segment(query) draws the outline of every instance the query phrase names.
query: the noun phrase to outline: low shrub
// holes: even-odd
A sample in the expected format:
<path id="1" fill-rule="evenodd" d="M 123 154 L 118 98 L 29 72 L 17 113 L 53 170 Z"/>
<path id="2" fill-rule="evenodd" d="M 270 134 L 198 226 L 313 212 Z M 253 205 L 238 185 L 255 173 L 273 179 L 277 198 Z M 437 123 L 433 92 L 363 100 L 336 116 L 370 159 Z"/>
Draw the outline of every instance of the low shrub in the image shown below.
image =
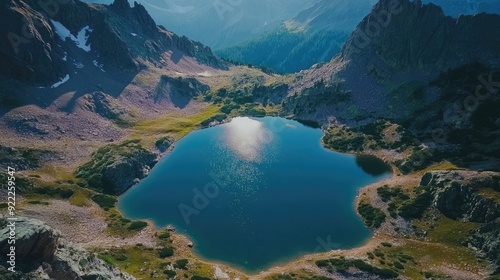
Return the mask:
<path id="1" fill-rule="evenodd" d="M 159 257 L 162 258 L 166 258 L 172 256 L 173 256 L 174 252 L 173 248 L 169 247 L 164 247 L 159 250 Z"/>
<path id="2" fill-rule="evenodd" d="M 147 227 L 147 223 L 143 221 L 132 221 L 128 227 L 127 228 L 127 229 L 132 230 L 141 230 Z"/>
<path id="3" fill-rule="evenodd" d="M 398 269 L 404 269 L 404 267 L 401 263 L 396 261 L 395 263 L 394 261 L 394 267 Z"/>
<path id="4" fill-rule="evenodd" d="M 428 190 L 424 190 L 424 191 L 417 195 L 413 200 L 406 204 L 402 206 L 399 210 L 399 215 L 406 219 L 416 219 L 421 218 L 427 209 L 431 206 L 434 196 L 432 192 Z"/>
<path id="5" fill-rule="evenodd" d="M 174 267 L 180 269 L 187 270 L 187 266 L 189 262 L 187 259 L 178 259 L 180 260 L 176 260 L 174 264 Z"/>
<path id="6" fill-rule="evenodd" d="M 124 261 L 128 259 L 126 255 L 122 254 L 117 254 L 119 255 L 115 256 L 115 260 L 120 261 Z"/>
<path id="7" fill-rule="evenodd" d="M 358 207 L 358 211 L 367 226 L 372 228 L 376 228 L 380 227 L 385 220 L 386 217 L 383 211 L 370 205 L 370 204 L 365 203 L 361 203 Z"/>
<path id="8" fill-rule="evenodd" d="M 169 278 L 174 278 L 176 276 L 176 272 L 172 270 L 164 270 L 163 273 Z"/>
<path id="9" fill-rule="evenodd" d="M 168 231 L 162 231 L 157 233 L 157 237 L 160 239 L 166 239 L 170 238 L 171 235 L 170 234 Z"/>
<path id="10" fill-rule="evenodd" d="M 51 197 L 57 197 L 61 198 L 66 199 L 70 198 L 74 193 L 73 189 L 68 188 L 52 187 L 45 186 L 41 186 L 43 187 L 37 187 L 32 189 L 32 192 L 37 194 L 50 196 Z"/>
<path id="11" fill-rule="evenodd" d="M 117 202 L 117 199 L 114 197 L 109 195 L 101 194 L 96 194 L 94 195 L 90 198 L 102 208 L 107 211 L 108 210 L 111 208 L 113 208 Z"/>

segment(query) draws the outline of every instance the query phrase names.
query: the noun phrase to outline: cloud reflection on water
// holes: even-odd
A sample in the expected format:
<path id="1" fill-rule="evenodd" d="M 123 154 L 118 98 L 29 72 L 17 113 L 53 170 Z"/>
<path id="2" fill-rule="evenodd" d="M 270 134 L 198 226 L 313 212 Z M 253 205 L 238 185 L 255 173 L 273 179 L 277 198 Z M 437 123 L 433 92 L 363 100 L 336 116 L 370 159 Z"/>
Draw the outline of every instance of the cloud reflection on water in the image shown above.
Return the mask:
<path id="1" fill-rule="evenodd" d="M 265 145 L 270 143 L 274 139 L 274 135 L 270 130 L 266 128 L 262 122 L 246 117 L 237 117 L 227 124 L 225 126 L 224 140 L 227 146 L 241 159 L 252 162 L 260 162 L 262 159 L 262 152 Z"/>

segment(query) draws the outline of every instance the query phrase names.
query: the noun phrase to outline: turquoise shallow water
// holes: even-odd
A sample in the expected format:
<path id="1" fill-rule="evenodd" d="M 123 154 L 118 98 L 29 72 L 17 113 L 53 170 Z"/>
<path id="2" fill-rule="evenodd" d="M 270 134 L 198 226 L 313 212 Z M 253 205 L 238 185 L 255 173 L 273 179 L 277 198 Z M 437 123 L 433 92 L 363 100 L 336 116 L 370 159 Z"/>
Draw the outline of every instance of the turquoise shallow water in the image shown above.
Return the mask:
<path id="1" fill-rule="evenodd" d="M 389 176 L 379 161 L 364 157 L 360 158 L 350 155 L 335 153 L 322 147 L 320 141 L 323 134 L 321 130 L 305 126 L 295 121 L 271 117 L 257 119 L 245 118 L 235 118 L 229 123 L 191 133 L 178 142 L 171 154 L 160 161 L 152 170 L 149 176 L 120 197 L 118 207 L 127 218 L 138 219 L 151 219 L 158 226 L 174 225 L 178 231 L 187 235 L 194 241 L 196 252 L 206 259 L 228 263 L 250 272 L 255 272 L 275 264 L 295 258 L 306 253 L 353 247 L 361 244 L 371 236 L 371 231 L 365 227 L 354 211 L 354 203 L 358 188 Z"/>

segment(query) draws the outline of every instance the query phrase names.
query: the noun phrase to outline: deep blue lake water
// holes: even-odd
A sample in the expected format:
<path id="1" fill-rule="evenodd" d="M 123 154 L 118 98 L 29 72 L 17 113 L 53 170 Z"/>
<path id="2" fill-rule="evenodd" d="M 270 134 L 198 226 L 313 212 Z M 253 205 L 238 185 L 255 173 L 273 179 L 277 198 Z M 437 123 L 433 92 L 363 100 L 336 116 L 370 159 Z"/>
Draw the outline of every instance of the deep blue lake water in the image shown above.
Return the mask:
<path id="1" fill-rule="evenodd" d="M 368 158 L 336 153 L 323 148 L 320 141 L 323 134 L 321 130 L 303 125 L 295 121 L 271 117 L 259 118 L 235 118 L 229 123 L 193 132 L 179 141 L 171 154 L 161 160 L 152 170 L 150 175 L 120 197 L 118 207 L 125 217 L 133 219 L 150 219 L 159 227 L 172 225 L 192 239 L 195 245 L 194 249 L 202 258 L 228 263 L 249 272 L 256 272 L 276 264 L 296 258 L 303 254 L 358 246 L 369 238 L 371 233 L 355 213 L 354 204 L 358 189 L 390 175 L 379 161 Z"/>

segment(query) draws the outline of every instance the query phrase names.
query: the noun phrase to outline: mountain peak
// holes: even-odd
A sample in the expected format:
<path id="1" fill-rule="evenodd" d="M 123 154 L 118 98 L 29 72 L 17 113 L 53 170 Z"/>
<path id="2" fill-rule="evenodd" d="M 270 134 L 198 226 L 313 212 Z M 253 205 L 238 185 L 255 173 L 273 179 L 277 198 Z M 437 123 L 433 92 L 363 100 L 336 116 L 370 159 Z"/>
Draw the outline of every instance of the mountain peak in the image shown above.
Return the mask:
<path id="1" fill-rule="evenodd" d="M 0 58 L 4 63 L 0 63 L 0 76 L 10 78 L 29 85 L 42 86 L 49 86 L 79 72 L 94 70 L 105 72 L 132 72 L 137 71 L 150 62 L 156 65 L 165 52 L 177 51 L 187 56 L 194 58 L 200 63 L 218 67 L 226 67 L 224 63 L 214 56 L 210 49 L 198 43 L 158 28 L 155 22 L 143 6 L 136 2 L 132 8 L 127 0 L 116 0 L 109 6 L 94 4 L 90 5 L 79 1 L 68 2 L 63 9 L 52 18 L 42 17 L 42 8 L 33 1 L 21 0 L 0 5 L 0 14 L 4 14 L 10 24 L 0 27 L 0 34 L 10 40 L 0 42 L 0 52 L 6 54 Z M 25 21 L 28 25 L 29 38 L 25 38 L 17 26 L 23 26 Z"/>
<path id="2" fill-rule="evenodd" d="M 356 28 L 342 48 L 341 58 L 367 64 L 372 63 L 378 68 L 406 69 L 431 67 L 437 70 L 441 70 L 476 61 L 489 65 L 500 63 L 498 56 L 498 39 L 500 36 L 499 15 L 483 14 L 453 18 L 445 15 L 440 7 L 433 4 L 422 4 L 421 0 L 413 1 L 405 0 L 401 1 L 389 0 L 380 0 Z M 374 63 L 372 57 L 378 57 L 382 60 Z M 484 44 L 475 44 L 480 41 Z"/>
<path id="3" fill-rule="evenodd" d="M 129 3 L 128 0 L 113 0 L 115 1 L 111 4 L 110 5 L 111 8 L 118 10 L 125 11 L 130 9 L 131 8 Z"/>

